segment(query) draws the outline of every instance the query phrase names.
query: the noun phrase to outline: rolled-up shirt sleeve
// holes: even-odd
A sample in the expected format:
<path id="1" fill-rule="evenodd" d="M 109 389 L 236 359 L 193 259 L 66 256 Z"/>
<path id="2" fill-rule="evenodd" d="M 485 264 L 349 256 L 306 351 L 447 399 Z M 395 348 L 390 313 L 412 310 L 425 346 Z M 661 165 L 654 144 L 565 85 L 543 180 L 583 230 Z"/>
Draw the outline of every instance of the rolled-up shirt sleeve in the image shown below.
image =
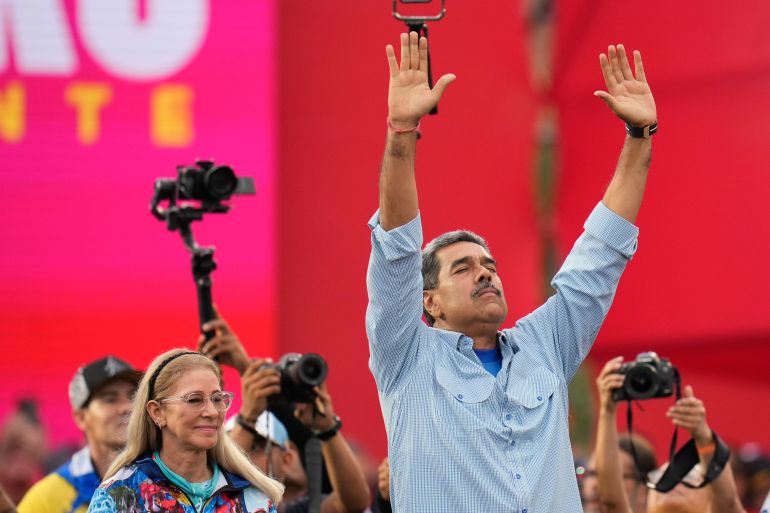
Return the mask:
<path id="1" fill-rule="evenodd" d="M 366 315 L 366 328 L 370 349 L 370 367 L 380 392 L 386 395 L 405 381 L 414 367 L 419 354 L 419 343 L 420 330 L 427 329 L 422 320 L 422 293 L 421 256 L 422 236 L 421 223 L 419 213 L 412 221 L 388 231 L 384 230 L 379 223 L 379 210 L 369 220 L 372 248 L 367 275 L 368 304 Z"/>
<path id="2" fill-rule="evenodd" d="M 635 225 L 622 218 L 600 202 L 594 209 L 584 224 L 584 231 L 577 240 L 561 268 L 550 283 L 556 292 L 545 304 L 518 322 L 517 327 L 534 334 L 538 338 L 549 338 L 543 343 L 550 344 L 555 365 L 560 366 L 566 380 L 570 380 L 588 353 L 610 308 L 622 273 L 636 251 L 639 230 Z"/>

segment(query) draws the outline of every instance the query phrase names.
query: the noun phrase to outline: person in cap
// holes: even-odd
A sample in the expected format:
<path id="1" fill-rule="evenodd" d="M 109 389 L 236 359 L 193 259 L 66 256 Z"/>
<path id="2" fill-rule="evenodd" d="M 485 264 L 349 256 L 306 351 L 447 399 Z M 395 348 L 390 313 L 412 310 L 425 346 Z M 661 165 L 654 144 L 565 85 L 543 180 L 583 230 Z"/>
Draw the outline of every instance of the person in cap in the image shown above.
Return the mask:
<path id="1" fill-rule="evenodd" d="M 221 390 L 222 376 L 219 365 L 201 353 L 174 348 L 156 357 L 139 385 L 130 418 L 126 447 L 116 458 L 106 472 L 104 480 L 95 493 L 88 511 L 92 513 L 134 513 L 138 511 L 185 513 L 274 513 L 283 493 L 283 486 L 257 469 L 224 432 L 223 426 L 226 412 L 232 403 L 233 393 Z"/>
<path id="2" fill-rule="evenodd" d="M 264 359 L 254 359 L 241 376 L 243 397 L 240 413 L 230 420 L 231 427 L 229 434 L 238 445 L 247 452 L 253 463 L 270 475 L 284 483 L 286 487 L 280 513 L 306 513 L 310 509 L 309 479 L 304 467 L 298 446 L 303 443 L 298 439 L 291 440 L 288 428 L 271 412 L 267 411 L 268 397 L 281 394 L 280 373 Z M 311 430 L 320 441 L 324 464 L 328 474 L 332 492 L 321 497 L 320 513 L 359 513 L 365 511 L 369 504 L 369 490 L 364 473 L 350 446 L 341 432 L 342 421 L 335 413 L 331 396 L 324 383 L 314 389 L 316 396 L 314 403 L 295 403 L 293 416 L 307 429 Z M 299 436 L 293 430 L 291 436 Z"/>
<path id="3" fill-rule="evenodd" d="M 227 429 L 231 436 L 235 426 L 248 433 L 252 440 L 250 446 L 242 447 L 247 453 L 254 464 L 269 475 L 283 483 L 285 487 L 283 505 L 304 494 L 307 490 L 307 476 L 301 462 L 301 457 L 297 448 L 291 441 L 287 428 L 272 412 L 264 411 L 257 419 L 255 423 L 244 429 L 242 421 L 235 416 L 227 421 Z"/>
<path id="4" fill-rule="evenodd" d="M 65 463 L 33 486 L 22 499 L 18 506 L 19 513 L 85 513 L 93 495 L 108 467 L 126 443 L 128 418 L 133 398 L 142 373 L 126 362 L 113 356 L 107 356 L 82 366 L 78 369 L 69 385 L 69 397 L 75 422 L 86 438 L 86 446 L 75 454 Z"/>

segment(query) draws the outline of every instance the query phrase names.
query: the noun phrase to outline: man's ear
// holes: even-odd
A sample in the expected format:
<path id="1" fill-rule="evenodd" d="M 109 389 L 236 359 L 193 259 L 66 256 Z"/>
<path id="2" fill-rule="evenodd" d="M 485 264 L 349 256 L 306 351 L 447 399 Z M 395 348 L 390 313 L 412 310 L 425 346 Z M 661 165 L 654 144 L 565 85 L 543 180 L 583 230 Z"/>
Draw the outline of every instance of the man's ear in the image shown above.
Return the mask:
<path id="1" fill-rule="evenodd" d="M 86 424 L 87 409 L 81 408 L 82 409 L 73 410 L 73 419 L 76 425 L 80 431 L 84 432 Z"/>
<path id="2" fill-rule="evenodd" d="M 424 310 L 428 312 L 434 319 L 440 319 L 442 316 L 440 301 L 437 294 L 436 290 L 423 290 L 423 304 Z"/>

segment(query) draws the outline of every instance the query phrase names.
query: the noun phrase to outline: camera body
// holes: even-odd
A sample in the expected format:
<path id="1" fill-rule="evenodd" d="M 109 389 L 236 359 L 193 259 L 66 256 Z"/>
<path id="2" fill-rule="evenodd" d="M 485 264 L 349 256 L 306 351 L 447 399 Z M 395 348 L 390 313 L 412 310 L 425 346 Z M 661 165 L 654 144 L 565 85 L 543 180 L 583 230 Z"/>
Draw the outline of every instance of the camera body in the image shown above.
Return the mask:
<path id="1" fill-rule="evenodd" d="M 625 375 L 623 385 L 611 393 L 613 401 L 632 400 L 641 400 L 666 397 L 673 395 L 674 381 L 676 369 L 667 358 L 659 358 L 655 352 L 643 352 L 638 355 L 634 361 L 624 363 L 617 373 Z"/>
<path id="2" fill-rule="evenodd" d="M 179 199 L 198 200 L 207 205 L 214 204 L 228 200 L 232 195 L 247 194 L 254 194 L 253 178 L 238 178 L 230 166 L 224 165 L 216 165 L 213 161 L 197 160 L 194 166 L 177 166 L 177 179 L 178 195 Z"/>
<path id="3" fill-rule="evenodd" d="M 217 165 L 213 161 L 199 160 L 192 166 L 177 166 L 177 178 L 160 178 L 156 180 L 154 195 L 150 205 L 152 213 L 159 219 L 166 221 L 170 230 L 175 230 L 184 224 L 202 219 L 204 213 L 226 213 L 229 209 L 229 205 L 225 204 L 234 195 L 255 195 L 255 188 L 253 178 L 236 176 L 232 168 L 226 165 Z M 161 201 L 168 201 L 168 207 L 160 207 Z M 190 201 L 200 202 L 197 207 L 189 205 Z"/>
<path id="4" fill-rule="evenodd" d="M 281 357 L 273 367 L 280 371 L 281 379 L 281 396 L 289 402 L 308 403 L 315 401 L 316 394 L 313 389 L 323 383 L 328 373 L 328 367 L 326 361 L 319 355 L 315 353 L 287 353 Z"/>

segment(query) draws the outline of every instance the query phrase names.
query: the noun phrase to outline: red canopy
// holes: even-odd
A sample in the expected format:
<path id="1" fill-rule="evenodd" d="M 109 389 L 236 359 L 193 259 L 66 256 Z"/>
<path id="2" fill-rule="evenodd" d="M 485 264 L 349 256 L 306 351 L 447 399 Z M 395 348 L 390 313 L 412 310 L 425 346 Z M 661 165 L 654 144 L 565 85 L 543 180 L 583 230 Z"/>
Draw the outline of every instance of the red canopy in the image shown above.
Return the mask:
<path id="1" fill-rule="evenodd" d="M 765 116 L 770 110 L 770 33 L 765 29 L 770 16 L 770 4 L 757 0 L 737 4 L 681 2 L 599 2 L 586 0 L 559 3 L 558 21 L 557 72 L 555 96 L 560 114 L 561 149 L 558 200 L 559 234 L 562 250 L 566 252 L 579 231 L 575 220 L 583 218 L 609 181 L 623 138 L 623 126 L 591 92 L 604 88 L 597 57 L 609 44 L 624 43 L 627 48 L 642 50 L 647 76 L 658 106 L 660 130 L 656 136 L 646 198 L 638 222 L 640 229 L 639 250 L 622 281 L 619 293 L 591 356 L 598 365 L 618 353 L 632 359 L 638 351 L 651 349 L 671 358 L 707 405 L 711 426 L 729 440 L 758 441 L 770 449 L 766 400 L 770 391 L 770 374 L 765 370 L 770 359 L 770 246 L 766 204 L 770 193 L 770 127 Z M 641 426 L 663 447 L 671 426 L 661 417 L 663 406 L 654 405 Z"/>

